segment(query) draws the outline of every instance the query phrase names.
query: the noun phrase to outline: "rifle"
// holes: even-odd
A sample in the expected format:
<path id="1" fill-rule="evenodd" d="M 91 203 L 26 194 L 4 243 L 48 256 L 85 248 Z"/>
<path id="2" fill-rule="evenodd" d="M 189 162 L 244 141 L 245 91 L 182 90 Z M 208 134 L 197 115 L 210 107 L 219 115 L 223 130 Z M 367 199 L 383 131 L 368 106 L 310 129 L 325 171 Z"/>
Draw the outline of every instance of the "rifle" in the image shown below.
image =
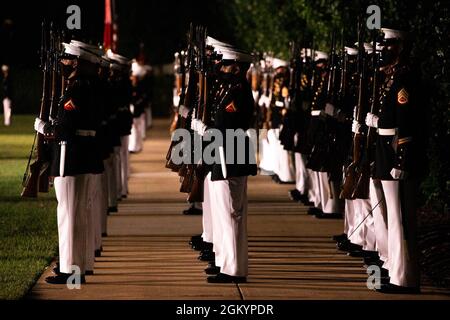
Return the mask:
<path id="1" fill-rule="evenodd" d="M 59 57 L 60 53 L 62 50 L 62 44 L 60 40 L 60 33 L 53 31 L 53 25 L 51 22 L 50 26 L 49 37 L 50 35 L 49 52 L 49 66 L 51 82 L 50 81 L 49 119 L 50 123 L 56 119 L 57 108 L 60 97 L 58 93 L 60 92 L 62 84 L 60 80 Z M 50 180 L 50 166 L 46 166 L 48 167 L 41 173 L 39 180 L 39 192 L 45 193 L 49 192 Z M 47 148 L 50 148 L 51 146 L 47 140 L 43 140 Z"/>
<path id="2" fill-rule="evenodd" d="M 333 142 L 335 133 L 327 118 L 321 119 L 317 117 L 313 117 L 311 120 L 312 139 L 312 150 L 307 165 L 308 168 L 314 171 L 323 172 L 330 172 L 329 163 L 335 159 L 330 159 L 330 149 Z M 326 77 L 326 89 L 325 93 L 321 92 L 321 87 L 318 87 L 318 91 L 316 91 L 316 96 L 312 106 L 312 111 L 316 111 L 323 110 L 327 103 L 335 104 L 335 81 L 336 63 L 335 54 L 336 50 L 335 31 L 332 31 L 330 56 L 330 60 Z M 325 101 L 319 101 L 321 94 L 325 96 Z"/>
<path id="3" fill-rule="evenodd" d="M 190 49 L 192 52 L 189 70 L 189 82 L 185 99 L 185 103 L 194 114 L 198 115 L 201 101 L 200 81 L 199 77 L 200 73 L 200 64 L 201 62 L 199 58 L 200 52 L 198 41 L 201 30 L 198 26 L 190 39 Z M 181 178 L 181 183 L 180 192 L 185 193 L 190 193 L 194 182 L 195 172 L 195 165 L 191 163 L 189 164 L 183 164 L 180 169 L 179 174 Z M 194 147 L 194 132 L 191 130 L 190 125 L 191 121 L 187 120 L 185 129 L 186 129 L 191 131 L 191 139 L 192 147 Z M 193 30 L 191 25 L 191 32 Z"/>
<path id="4" fill-rule="evenodd" d="M 206 119 L 207 90 L 206 51 L 206 28 L 200 27 L 198 33 L 199 33 L 198 46 L 198 68 L 197 72 L 198 76 L 198 92 L 197 107 L 196 118 L 204 123 Z M 203 202 L 204 171 L 204 168 L 201 162 L 193 166 L 195 167 L 192 171 L 193 176 L 191 190 L 188 197 L 188 202 Z"/>
<path id="5" fill-rule="evenodd" d="M 363 191 L 360 189 L 356 189 L 356 185 L 358 181 L 358 172 L 362 157 L 363 149 L 363 143 L 364 137 L 362 132 L 354 133 L 352 147 L 353 154 L 352 157 L 352 163 L 346 168 L 343 186 L 340 197 L 345 199 L 352 200 L 356 198 L 364 199 L 365 194 L 360 194 L 355 191 Z M 365 87 L 366 82 L 365 75 L 365 57 L 364 59 L 365 52 L 363 40 L 363 26 L 360 17 L 358 25 L 358 52 L 357 71 L 359 92 L 358 93 L 358 100 L 355 112 L 355 120 L 362 125 L 363 120 L 366 100 L 365 93 Z"/>
<path id="6" fill-rule="evenodd" d="M 180 71 L 182 75 L 181 80 L 181 89 L 179 102 L 178 107 L 178 116 L 176 128 L 178 129 L 181 128 L 186 129 L 186 122 L 184 118 L 180 115 L 180 109 L 183 105 L 189 108 L 191 106 L 189 96 L 187 96 L 187 91 L 192 90 L 192 84 L 194 77 L 191 71 L 193 63 L 192 64 L 193 57 L 194 59 L 193 50 L 191 44 L 193 37 L 193 26 L 191 23 L 190 30 L 188 36 L 188 44 L 187 57 L 182 55 L 180 61 Z M 180 170 L 184 167 L 180 164 L 174 164 L 171 158 L 173 147 L 177 145 L 180 141 L 176 142 L 172 140 L 166 155 L 166 163 L 165 167 L 170 169 L 175 172 L 178 172 L 180 176 L 184 176 L 184 172 Z M 186 88 L 186 68 L 185 63 L 187 62 L 189 70 L 189 81 L 188 88 Z"/>
<path id="7" fill-rule="evenodd" d="M 44 135 L 36 132 L 34 139 L 27 166 L 22 183 L 23 189 L 21 195 L 23 197 L 37 198 L 38 191 L 45 190 L 46 185 L 48 185 L 48 175 L 46 176 L 45 172 L 47 171 L 49 164 L 47 157 L 46 147 L 44 143 Z M 49 99 L 48 92 L 50 76 L 48 41 L 48 36 L 45 22 L 42 22 L 41 44 L 40 57 L 41 62 L 40 66 L 42 70 L 43 76 L 42 94 L 40 106 L 39 118 L 44 121 L 48 121 L 49 115 Z M 37 156 L 36 160 L 30 164 L 34 151 L 36 140 L 37 140 L 36 150 Z"/>
<path id="8" fill-rule="evenodd" d="M 356 198 L 367 199 L 369 198 L 370 174 L 370 164 L 373 158 L 373 150 L 374 140 L 373 140 L 375 128 L 369 127 L 367 133 L 365 144 L 364 155 L 359 169 L 359 173 L 356 186 L 355 188 L 354 195 Z M 372 48 L 373 48 L 372 57 L 373 76 L 372 87 L 372 93 L 370 111 L 372 113 L 376 112 L 378 108 L 378 79 L 379 75 L 378 68 L 378 56 L 376 50 L 376 37 L 374 33 Z"/>

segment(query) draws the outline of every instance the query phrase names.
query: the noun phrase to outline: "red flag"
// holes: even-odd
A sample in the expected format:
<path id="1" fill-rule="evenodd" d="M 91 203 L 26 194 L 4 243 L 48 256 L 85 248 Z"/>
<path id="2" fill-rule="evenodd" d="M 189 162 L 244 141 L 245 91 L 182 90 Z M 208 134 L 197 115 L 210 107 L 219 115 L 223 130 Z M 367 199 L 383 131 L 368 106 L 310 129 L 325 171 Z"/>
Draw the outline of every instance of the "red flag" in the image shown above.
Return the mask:
<path id="1" fill-rule="evenodd" d="M 112 15 L 111 4 L 111 0 L 105 0 L 105 9 L 104 30 L 104 34 L 103 45 L 105 49 L 106 50 L 111 49 L 113 44 L 112 41 L 113 36 L 112 33 Z"/>

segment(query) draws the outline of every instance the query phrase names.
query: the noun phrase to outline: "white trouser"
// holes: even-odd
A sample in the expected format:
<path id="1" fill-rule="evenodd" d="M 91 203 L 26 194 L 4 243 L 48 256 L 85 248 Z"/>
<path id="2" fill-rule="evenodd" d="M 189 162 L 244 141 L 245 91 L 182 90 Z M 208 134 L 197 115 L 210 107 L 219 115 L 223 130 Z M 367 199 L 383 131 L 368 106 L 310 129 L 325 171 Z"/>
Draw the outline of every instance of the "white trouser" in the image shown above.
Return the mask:
<path id="1" fill-rule="evenodd" d="M 278 171 L 278 175 L 279 179 L 283 182 L 294 182 L 296 178 L 295 171 L 295 166 L 292 158 L 292 154 L 291 152 L 284 149 L 282 144 L 279 141 L 279 159 L 278 164 L 279 166 Z"/>
<path id="2" fill-rule="evenodd" d="M 90 270 L 91 272 L 94 268 L 95 256 L 95 251 L 97 248 L 98 242 L 100 241 L 99 249 L 101 245 L 100 223 L 100 219 L 99 206 L 101 202 L 100 200 L 101 194 L 99 189 L 101 180 L 100 179 L 100 174 L 88 174 L 87 194 L 88 192 L 87 201 L 87 207 L 89 208 L 87 211 L 86 242 L 86 249 L 85 253 L 86 257 L 86 261 L 85 270 Z"/>
<path id="3" fill-rule="evenodd" d="M 214 219 L 219 219 L 217 224 L 221 231 L 221 237 L 217 239 L 220 249 L 219 253 L 216 252 L 216 262 L 221 268 L 221 272 L 228 275 L 233 276 L 245 277 L 248 273 L 248 251 L 247 228 L 247 176 L 243 177 L 235 177 L 220 181 L 214 181 L 210 184 L 214 214 Z M 216 241 L 215 230 L 213 233 Z"/>
<path id="4" fill-rule="evenodd" d="M 146 134 L 147 124 L 146 125 L 147 119 L 147 111 L 145 111 L 145 112 L 141 114 L 140 119 L 141 124 L 140 129 L 142 139 L 144 139 L 146 138 Z"/>
<path id="5" fill-rule="evenodd" d="M 153 122 L 152 124 L 153 119 L 152 114 L 152 107 L 150 103 L 147 109 L 146 107 L 146 127 L 148 128 L 152 127 Z"/>
<path id="6" fill-rule="evenodd" d="M 93 240 L 94 242 L 94 251 L 100 249 L 102 245 L 102 230 L 103 216 L 107 217 L 106 216 L 107 208 L 107 200 L 105 203 L 105 195 L 106 189 L 103 189 L 103 181 L 104 173 L 93 175 L 91 182 L 92 186 L 92 197 L 93 201 L 92 206 L 92 218 L 94 234 Z"/>
<path id="7" fill-rule="evenodd" d="M 210 178 L 211 174 L 210 172 L 204 180 L 204 194 L 202 206 L 202 223 L 203 229 L 202 238 L 204 242 L 213 243 L 213 234 L 212 215 L 210 194 L 209 186 L 211 182 Z M 195 202 L 194 205 L 195 207 Z"/>
<path id="8" fill-rule="evenodd" d="M 121 154 L 120 156 L 121 151 L 121 147 L 120 146 L 116 146 L 115 148 L 114 146 L 113 162 L 113 166 L 115 177 L 115 182 L 116 180 L 115 187 L 115 194 L 117 199 L 120 199 L 122 194 L 122 184 L 121 163 Z"/>
<path id="9" fill-rule="evenodd" d="M 386 212 L 388 228 L 388 255 L 390 283 L 400 286 L 411 287 L 416 287 L 420 285 L 420 281 L 415 242 L 415 229 L 409 227 L 414 224 L 415 216 L 414 209 L 409 212 L 403 212 L 406 216 L 407 221 L 403 221 L 402 212 L 406 208 L 401 206 L 400 195 L 400 181 L 389 181 L 381 180 L 381 188 L 376 191 L 383 193 L 386 204 Z M 408 239 L 404 239 L 404 227 L 408 225 Z M 414 201 L 414 199 L 404 199 L 407 201 Z M 380 184 L 375 184 L 376 187 L 380 187 Z M 409 195 L 414 197 L 414 194 Z"/>
<path id="10" fill-rule="evenodd" d="M 295 153 L 295 159 L 296 181 L 296 188 L 301 194 L 306 195 L 309 189 L 309 185 L 312 183 L 309 180 L 309 178 L 308 171 L 306 167 L 306 156 L 300 153 Z"/>
<path id="11" fill-rule="evenodd" d="M 370 186 L 370 195 L 375 235 L 376 233 L 376 250 L 377 250 L 381 260 L 385 262 L 383 266 L 385 269 L 389 269 L 388 250 L 388 228 L 387 213 L 385 197 L 383 193 L 383 189 L 380 180 L 375 180 L 371 179 Z"/>
<path id="12" fill-rule="evenodd" d="M 345 202 L 345 206 L 344 225 L 344 233 L 348 236 L 353 232 L 354 226 L 354 209 L 353 200 L 347 200 L 346 198 Z"/>
<path id="13" fill-rule="evenodd" d="M 108 186 L 107 190 L 108 194 L 108 206 L 111 207 L 117 207 L 116 185 L 116 177 L 114 169 L 115 168 L 114 163 L 114 154 L 111 154 L 108 159 L 107 158 L 104 162 L 105 168 L 105 172 Z"/>
<path id="14" fill-rule="evenodd" d="M 319 187 L 321 208 L 324 214 L 339 213 L 343 213 L 343 208 L 342 201 L 339 197 L 340 193 L 338 183 L 333 181 L 329 181 L 329 174 L 326 172 L 318 172 L 318 181 Z"/>
<path id="15" fill-rule="evenodd" d="M 126 196 L 128 193 L 128 188 L 129 166 L 129 153 L 128 149 L 129 141 L 129 137 L 128 135 L 126 136 L 122 136 L 121 139 L 120 157 L 121 171 L 121 196 Z"/>
<path id="16" fill-rule="evenodd" d="M 362 211 L 360 199 L 355 199 L 353 200 L 345 200 L 345 232 L 351 242 L 357 245 L 364 247 L 365 243 L 364 231 L 365 223 L 364 219 L 366 215 Z"/>
<path id="17" fill-rule="evenodd" d="M 309 175 L 310 186 L 308 189 L 308 200 L 314 204 L 314 207 L 321 209 L 322 207 L 320 195 L 319 180 L 319 176 L 318 172 L 312 171 L 311 169 L 307 169 L 308 177 Z"/>
<path id="18" fill-rule="evenodd" d="M 101 187 L 101 233 L 106 235 L 107 231 L 107 216 L 109 203 L 108 188 L 109 188 L 107 170 L 106 166 L 106 162 L 107 160 L 104 161 L 105 165 L 105 170 L 101 175 L 100 179 Z"/>
<path id="19" fill-rule="evenodd" d="M 260 136 L 261 141 L 260 146 L 260 162 L 259 167 L 264 170 L 268 172 L 274 172 L 275 168 L 276 154 L 273 152 L 272 147 L 270 141 L 273 140 L 273 137 L 269 138 L 269 136 L 273 136 L 273 130 L 271 129 L 267 131 L 266 130 L 267 136 L 268 137 L 262 137 Z"/>
<path id="20" fill-rule="evenodd" d="M 72 266 L 78 266 L 82 274 L 86 271 L 86 256 L 88 239 L 87 235 L 88 223 L 88 218 L 91 212 L 89 194 L 90 188 L 89 186 L 90 174 L 83 174 L 75 176 L 57 177 L 54 180 L 54 184 L 56 196 L 58 202 L 57 211 L 60 269 L 61 273 L 73 273 Z"/>
<path id="21" fill-rule="evenodd" d="M 274 173 L 278 175 L 279 179 L 283 182 L 290 182 L 295 181 L 295 172 L 294 165 L 292 161 L 291 153 L 283 148 L 280 139 L 279 141 L 280 130 L 279 128 L 275 129 L 269 130 L 268 134 L 269 142 L 271 147 L 271 151 L 274 155 Z"/>
<path id="22" fill-rule="evenodd" d="M 374 222 L 371 203 L 370 199 L 356 199 L 358 202 L 361 214 L 362 219 L 366 218 L 362 226 L 363 230 L 363 236 L 364 242 L 363 249 L 369 251 L 376 251 L 376 238 L 374 228 Z"/>
<path id="23" fill-rule="evenodd" d="M 3 101 L 4 119 L 4 124 L 5 126 L 9 126 L 11 122 L 12 107 L 11 106 L 12 104 L 11 99 L 7 98 L 4 98 Z"/>
<path id="24" fill-rule="evenodd" d="M 142 149 L 143 144 L 142 137 L 142 128 L 141 130 L 142 122 L 142 118 L 140 117 L 136 117 L 138 118 L 133 118 L 133 123 L 130 136 L 129 137 L 129 151 L 132 152 L 140 152 Z"/>

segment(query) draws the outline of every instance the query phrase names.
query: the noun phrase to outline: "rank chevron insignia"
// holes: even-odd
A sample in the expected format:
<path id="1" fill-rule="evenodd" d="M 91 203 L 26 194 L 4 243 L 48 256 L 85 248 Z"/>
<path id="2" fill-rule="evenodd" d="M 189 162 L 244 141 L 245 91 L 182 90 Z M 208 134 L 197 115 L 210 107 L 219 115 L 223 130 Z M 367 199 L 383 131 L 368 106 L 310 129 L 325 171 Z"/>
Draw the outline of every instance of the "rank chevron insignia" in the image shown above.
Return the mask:
<path id="1" fill-rule="evenodd" d="M 397 96 L 398 103 L 403 105 L 404 104 L 408 103 L 408 93 L 403 87 L 398 93 L 398 98 Z"/>

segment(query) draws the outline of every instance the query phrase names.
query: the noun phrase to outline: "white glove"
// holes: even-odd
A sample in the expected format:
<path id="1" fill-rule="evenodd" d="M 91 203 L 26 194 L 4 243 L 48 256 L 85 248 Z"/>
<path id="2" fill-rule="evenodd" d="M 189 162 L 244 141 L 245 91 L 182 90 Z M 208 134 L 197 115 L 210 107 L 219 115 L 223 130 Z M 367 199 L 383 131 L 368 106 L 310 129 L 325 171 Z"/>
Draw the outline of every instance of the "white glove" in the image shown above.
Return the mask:
<path id="1" fill-rule="evenodd" d="M 406 175 L 406 173 L 405 171 L 394 168 L 390 171 L 391 176 L 395 179 L 398 180 L 404 179 Z"/>
<path id="2" fill-rule="evenodd" d="M 186 119 L 188 117 L 189 109 L 187 108 L 183 105 L 182 104 L 179 108 L 179 113 L 182 117 Z"/>
<path id="3" fill-rule="evenodd" d="M 355 133 L 359 133 L 360 131 L 361 126 L 358 121 L 354 120 L 353 119 L 352 126 L 352 132 Z"/>
<path id="4" fill-rule="evenodd" d="M 191 130 L 194 130 L 192 131 L 197 132 L 197 122 L 198 120 L 194 118 L 194 119 L 191 120 Z"/>
<path id="5" fill-rule="evenodd" d="M 204 136 L 205 133 L 207 129 L 207 127 L 201 120 L 197 120 L 197 131 L 200 136 Z"/>
<path id="6" fill-rule="evenodd" d="M 335 112 L 335 108 L 334 105 L 330 104 L 331 103 L 326 103 L 325 110 L 325 114 L 329 115 L 329 116 L 333 117 Z"/>
<path id="7" fill-rule="evenodd" d="M 44 128 L 46 123 L 42 120 L 38 118 L 36 118 L 34 123 L 34 127 L 35 131 L 36 131 L 41 134 L 44 134 Z"/>
<path id="8" fill-rule="evenodd" d="M 130 111 L 133 115 L 134 111 L 134 107 L 135 108 L 133 104 L 130 104 Z"/>
<path id="9" fill-rule="evenodd" d="M 378 128 L 378 123 L 379 117 L 371 113 L 367 113 L 366 117 L 365 122 L 368 127 Z"/>

